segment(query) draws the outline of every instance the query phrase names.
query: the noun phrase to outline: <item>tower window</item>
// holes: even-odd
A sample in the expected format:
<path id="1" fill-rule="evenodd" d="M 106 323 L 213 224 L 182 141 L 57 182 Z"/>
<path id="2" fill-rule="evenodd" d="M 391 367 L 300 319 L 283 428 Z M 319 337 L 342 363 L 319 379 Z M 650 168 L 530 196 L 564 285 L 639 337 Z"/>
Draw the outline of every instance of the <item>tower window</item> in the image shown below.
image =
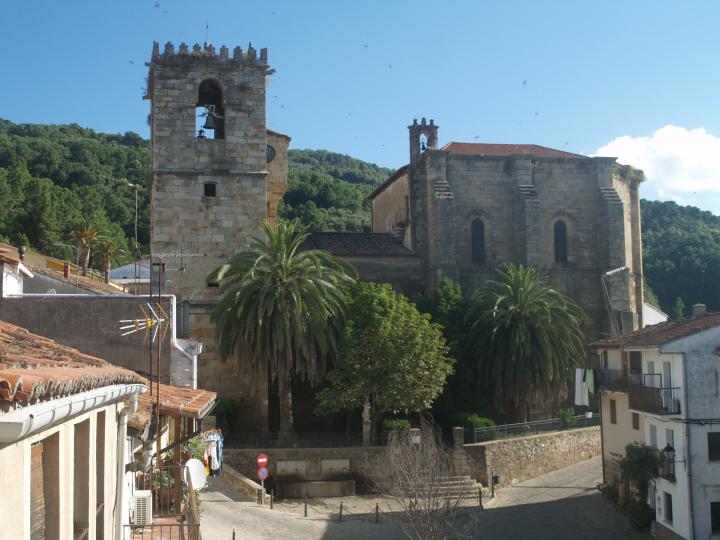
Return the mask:
<path id="1" fill-rule="evenodd" d="M 205 183 L 204 184 L 204 196 L 207 197 L 216 197 L 216 183 L 214 182 L 207 182 Z"/>
<path id="2" fill-rule="evenodd" d="M 220 85 L 217 81 L 211 80 L 205 80 L 199 85 L 198 100 L 196 104 L 196 133 L 198 138 L 213 139 L 225 139 L 224 120 L 225 116 L 224 111 L 222 90 Z"/>
<path id="3" fill-rule="evenodd" d="M 554 225 L 554 259 L 556 263 L 566 263 L 568 259 L 567 252 L 567 224 L 563 221 L 556 221 Z"/>
<path id="4" fill-rule="evenodd" d="M 471 222 L 471 239 L 472 261 L 476 263 L 485 263 L 485 251 L 484 224 L 482 220 L 478 219 Z"/>
<path id="5" fill-rule="evenodd" d="M 421 153 L 425 151 L 427 149 L 428 139 L 425 133 L 422 133 L 419 138 L 419 148 Z"/>

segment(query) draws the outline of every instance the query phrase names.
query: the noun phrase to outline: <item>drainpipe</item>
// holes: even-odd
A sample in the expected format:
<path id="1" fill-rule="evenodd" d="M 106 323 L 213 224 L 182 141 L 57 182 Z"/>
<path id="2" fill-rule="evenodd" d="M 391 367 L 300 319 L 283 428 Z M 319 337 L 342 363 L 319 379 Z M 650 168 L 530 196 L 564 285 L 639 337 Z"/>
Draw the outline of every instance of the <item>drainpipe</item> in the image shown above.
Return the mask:
<path id="1" fill-rule="evenodd" d="M 115 533 L 113 537 L 117 540 L 124 538 L 123 533 L 123 519 L 124 509 L 125 472 L 126 438 L 128 417 L 137 411 L 138 405 L 138 395 L 134 393 L 130 399 L 130 405 L 126 407 L 119 413 L 118 436 L 117 452 L 116 469 L 117 479 L 115 507 Z"/>
<path id="2" fill-rule="evenodd" d="M 686 453 L 685 457 L 688 491 L 688 499 L 690 530 L 690 536 L 689 540 L 693 540 L 695 537 L 693 495 L 692 485 L 691 464 L 690 435 L 690 428 L 691 424 L 688 422 L 684 422 L 685 442 Z M 683 394 L 684 408 L 686 420 L 689 420 L 688 399 L 688 386 L 686 360 L 685 353 L 682 353 L 683 379 Z"/>

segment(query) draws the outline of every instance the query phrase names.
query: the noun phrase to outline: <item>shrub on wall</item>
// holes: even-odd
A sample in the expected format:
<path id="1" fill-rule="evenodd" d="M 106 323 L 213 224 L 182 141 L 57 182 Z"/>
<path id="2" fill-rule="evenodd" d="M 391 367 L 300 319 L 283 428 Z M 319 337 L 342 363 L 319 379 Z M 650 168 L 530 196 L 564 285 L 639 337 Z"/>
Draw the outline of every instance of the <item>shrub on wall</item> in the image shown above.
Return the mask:
<path id="1" fill-rule="evenodd" d="M 411 427 L 410 421 L 406 419 L 386 419 L 382 421 L 381 430 L 384 431 L 390 431 L 405 430 L 409 430 Z"/>
<path id="2" fill-rule="evenodd" d="M 576 417 L 574 409 L 571 407 L 566 408 L 557 411 L 557 416 L 562 419 L 563 427 L 567 428 L 575 426 L 578 422 L 578 418 Z"/>
<path id="3" fill-rule="evenodd" d="M 475 428 L 494 427 L 495 423 L 492 419 L 473 413 L 461 413 L 463 412 L 454 414 L 453 421 L 454 425 L 472 429 Z"/>

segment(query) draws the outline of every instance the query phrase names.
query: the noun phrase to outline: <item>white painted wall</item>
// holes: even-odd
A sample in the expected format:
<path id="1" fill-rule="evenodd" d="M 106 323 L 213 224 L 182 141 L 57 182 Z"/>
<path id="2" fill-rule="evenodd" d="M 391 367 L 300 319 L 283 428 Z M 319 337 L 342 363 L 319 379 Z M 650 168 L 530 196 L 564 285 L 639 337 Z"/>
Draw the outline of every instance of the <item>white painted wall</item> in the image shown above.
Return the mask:
<path id="1" fill-rule="evenodd" d="M 23 294 L 23 277 L 22 273 L 18 271 L 18 267 L 0 263 L 0 267 L 2 268 L 2 286 L 1 288 L 3 296 L 18 295 Z"/>
<path id="2" fill-rule="evenodd" d="M 642 313 L 642 317 L 643 327 L 652 325 L 667 321 L 669 317 L 668 315 L 658 308 L 652 305 L 647 303 L 643 303 Z"/>
<path id="3" fill-rule="evenodd" d="M 118 426 L 117 417 L 123 405 L 115 403 L 75 417 L 66 422 L 15 443 L 0 447 L 0 477 L 2 481 L 2 500 L 7 502 L 0 504 L 0 539 L 11 538 L 21 540 L 30 539 L 30 513 L 31 445 L 58 433 L 59 439 L 59 461 L 60 519 L 61 539 L 73 539 L 73 518 L 74 430 L 76 424 L 90 420 L 89 457 L 88 514 L 90 518 L 90 538 L 96 538 L 95 522 L 97 494 L 96 467 L 97 416 L 99 412 L 105 411 L 104 456 L 104 538 L 113 539 L 115 518 L 114 513 L 116 486 Z M 130 503 L 130 491 L 126 491 L 126 497 L 122 505 L 127 520 L 127 509 Z M 14 504 L 6 503 L 14 500 Z"/>

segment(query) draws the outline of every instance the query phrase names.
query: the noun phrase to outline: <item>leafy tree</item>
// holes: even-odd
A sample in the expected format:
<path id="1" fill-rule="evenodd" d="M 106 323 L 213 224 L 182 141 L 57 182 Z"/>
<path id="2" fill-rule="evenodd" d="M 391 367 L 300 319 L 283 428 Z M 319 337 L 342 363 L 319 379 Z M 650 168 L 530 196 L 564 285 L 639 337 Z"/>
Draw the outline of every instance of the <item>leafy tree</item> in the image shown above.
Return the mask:
<path id="1" fill-rule="evenodd" d="M 465 319 L 468 325 L 468 351 L 478 362 L 482 383 L 494 393 L 497 404 L 502 406 L 512 421 L 526 421 L 527 405 L 532 394 L 550 395 L 571 379 L 574 370 L 585 356 L 583 326 L 589 320 L 579 306 L 566 296 L 547 286 L 542 275 L 535 268 L 522 266 L 511 263 L 498 271 L 499 280 L 491 280 L 475 292 Z"/>
<path id="2" fill-rule="evenodd" d="M 82 270 L 82 275 L 86 276 L 88 271 L 92 249 L 100 242 L 105 240 L 105 238 L 98 229 L 98 227 L 92 219 L 85 218 L 72 230 L 72 241 L 78 246 L 80 263 Z"/>
<path id="3" fill-rule="evenodd" d="M 375 433 L 387 412 L 417 412 L 429 409 L 442 390 L 447 377 L 453 370 L 453 361 L 448 354 L 448 348 L 439 325 L 432 322 L 429 315 L 420 313 L 406 297 L 397 293 L 387 284 L 359 283 L 352 287 L 349 294 L 348 315 L 335 366 L 326 376 L 329 385 L 318 394 L 318 412 L 325 414 L 367 406 L 371 415 L 371 432 Z"/>
<path id="4" fill-rule="evenodd" d="M 121 246 L 111 238 L 103 237 L 96 242 L 96 250 L 94 254 L 99 264 L 103 269 L 105 280 L 108 281 L 113 262 L 120 260 L 125 253 Z"/>
<path id="5" fill-rule="evenodd" d="M 254 376 L 269 374 L 273 382 L 277 383 L 280 402 L 280 434 L 287 437 L 293 430 L 291 381 L 295 377 L 317 384 L 323 374 L 327 357 L 336 351 L 346 307 L 344 288 L 354 282 L 355 271 L 351 266 L 322 251 L 300 251 L 299 247 L 308 235 L 296 220 L 289 223 L 279 223 L 275 229 L 265 223 L 263 230 L 267 239 L 251 238 L 249 250 L 236 255 L 212 273 L 209 279 L 222 283 L 220 300 L 210 318 L 215 325 L 220 354 L 226 359 L 237 350 L 241 365 Z"/>

